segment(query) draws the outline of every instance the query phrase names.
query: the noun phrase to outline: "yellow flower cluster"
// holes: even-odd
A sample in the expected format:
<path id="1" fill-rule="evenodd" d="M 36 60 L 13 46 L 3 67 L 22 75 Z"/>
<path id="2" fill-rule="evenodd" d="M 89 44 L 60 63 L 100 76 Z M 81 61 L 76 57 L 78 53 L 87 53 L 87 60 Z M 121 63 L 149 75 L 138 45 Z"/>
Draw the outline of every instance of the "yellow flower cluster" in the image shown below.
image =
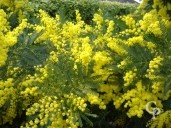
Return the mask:
<path id="1" fill-rule="evenodd" d="M 93 20 L 96 24 L 96 26 L 97 24 L 96 29 L 99 30 L 102 28 L 102 24 L 104 21 L 103 17 L 99 14 L 94 14 Z"/>
<path id="2" fill-rule="evenodd" d="M 162 18 L 166 19 L 170 19 L 170 17 L 168 13 L 166 12 L 171 9 L 166 8 L 168 7 L 166 6 L 161 6 L 163 7 L 159 9 L 158 13 Z M 154 5 L 154 4 L 153 3 L 153 5 Z"/>
<path id="3" fill-rule="evenodd" d="M 157 72 L 159 72 L 159 68 L 162 64 L 163 58 L 159 56 L 158 56 L 156 57 L 152 60 L 151 60 L 149 64 L 149 68 L 147 70 L 147 74 L 145 76 L 151 80 L 153 80 L 159 77 L 154 74 Z"/>
<path id="4" fill-rule="evenodd" d="M 14 91 L 15 93 L 15 89 L 13 88 L 14 84 L 13 85 L 13 80 L 14 79 L 10 78 L 6 81 L 0 81 L 0 98 L 1 96 L 0 103 L 0 107 L 2 107 L 7 101 L 7 100 L 11 94 L 13 94 Z"/>
<path id="5" fill-rule="evenodd" d="M 96 22 L 96 26 L 94 28 L 90 26 L 85 24 L 81 20 L 80 14 L 76 10 L 76 16 L 77 22 L 75 23 L 67 22 L 60 26 L 59 18 L 51 18 L 48 14 L 41 10 L 40 13 L 41 21 L 41 25 L 37 25 L 34 27 L 37 32 L 44 31 L 44 33 L 37 39 L 40 41 L 48 39 L 53 43 L 57 50 L 50 52 L 50 60 L 57 60 L 54 62 L 58 63 L 58 52 L 54 52 L 60 50 L 64 53 L 68 52 L 71 53 L 71 59 L 74 59 L 76 63 L 80 63 L 88 68 L 90 62 L 93 61 L 94 63 L 92 77 L 97 76 L 101 76 L 101 80 L 106 80 L 110 73 L 112 72 L 103 67 L 111 62 L 112 60 L 109 53 L 101 50 L 106 46 L 112 50 L 118 55 L 122 56 L 127 53 L 121 45 L 134 46 L 136 43 L 143 47 L 146 47 L 153 52 L 155 52 L 156 45 L 152 42 L 148 42 L 144 39 L 143 34 L 148 33 L 152 33 L 157 36 L 161 35 L 163 33 L 160 29 L 160 23 L 157 17 L 157 13 L 154 11 L 147 13 L 140 22 L 136 23 L 134 19 L 131 15 L 123 17 L 123 19 L 129 27 L 129 28 L 119 34 L 125 36 L 125 35 L 129 36 L 126 40 L 122 39 L 118 36 L 113 37 L 112 32 L 113 32 L 115 23 L 110 20 L 104 20 L 102 16 L 98 14 L 95 15 L 93 20 Z M 105 109 L 108 103 L 113 100 L 116 108 L 120 108 L 123 103 L 125 108 L 129 108 L 127 113 L 129 117 L 135 116 L 142 117 L 145 106 L 148 101 L 153 100 L 157 100 L 157 104 L 161 109 L 162 105 L 160 100 L 158 100 L 159 95 L 153 95 L 160 91 L 161 91 L 159 85 L 163 83 L 153 83 L 151 87 L 152 92 L 147 91 L 140 81 L 139 83 L 136 84 L 136 88 L 134 88 L 122 94 L 118 90 L 118 85 L 103 85 L 99 87 L 98 91 L 104 93 L 101 95 L 97 94 L 87 94 L 87 101 L 91 104 L 99 105 L 100 109 Z M 53 121 L 52 124 L 59 127 L 61 125 L 57 123 L 60 120 L 63 124 L 61 126 L 68 126 L 68 124 L 72 124 L 73 120 L 72 119 L 68 119 L 68 115 L 74 116 L 69 111 L 83 111 L 84 113 L 86 107 L 85 100 L 80 97 L 71 94 L 64 96 L 66 100 L 57 100 L 61 107 L 59 107 L 62 112 L 60 114 L 65 117 L 67 116 L 66 120 L 59 118 L 57 122 Z M 123 77 L 124 81 L 124 86 L 128 86 L 133 83 L 136 78 L 137 69 L 133 70 L 126 71 Z M 126 57 L 118 66 L 119 68 L 124 70 L 124 68 L 129 62 Z M 107 25 L 106 33 L 102 34 L 101 31 L 102 25 L 105 22 Z M 66 105 L 63 110 L 63 104 L 72 104 L 72 110 L 68 110 Z M 91 33 L 96 35 L 93 41 L 86 33 Z M 150 62 L 149 69 L 153 69 L 153 63 Z M 73 68 L 77 69 L 76 64 Z M 69 46 L 70 49 L 64 49 Z M 130 35 L 137 35 L 133 36 L 129 37 Z M 154 14 L 156 16 L 154 19 Z"/>
<path id="6" fill-rule="evenodd" d="M 81 22 L 84 23 L 84 20 L 83 22 L 80 14 L 78 10 L 76 10 L 76 19 L 77 23 Z"/>
<path id="7" fill-rule="evenodd" d="M 93 45 L 89 37 L 87 36 L 83 36 L 82 38 L 82 34 L 86 34 L 90 32 L 97 33 L 95 34 L 100 33 L 95 30 L 93 30 L 91 26 L 84 24 L 85 23 L 81 21 L 81 19 L 80 15 L 78 11 L 76 11 L 76 16 L 77 22 L 76 24 L 69 22 L 64 23 L 61 28 L 61 26 L 59 20 L 59 18 L 55 19 L 56 18 L 51 18 L 48 14 L 41 10 L 40 11 L 41 25 L 37 25 L 34 27 L 39 33 L 42 29 L 45 32 L 39 37 L 37 43 L 41 40 L 44 41 L 42 40 L 50 39 L 58 51 L 64 49 L 66 45 L 71 47 L 72 58 L 73 57 L 76 61 L 74 62 L 78 63 L 78 62 L 82 64 L 83 66 L 88 67 L 92 59 L 95 63 L 94 68 L 93 67 L 94 72 L 91 76 L 102 76 L 102 80 L 106 79 L 106 74 L 110 74 L 110 72 L 104 69 L 103 68 L 104 65 L 109 64 L 111 60 L 108 56 L 106 52 L 102 52 L 98 51 L 94 53 L 94 57 L 92 52 L 94 48 L 99 48 L 101 49 L 106 45 L 105 42 L 107 40 L 108 47 L 109 47 L 113 50 L 118 52 L 119 54 L 123 54 L 126 52 L 120 46 L 120 42 L 116 39 L 110 37 L 114 28 L 114 22 L 111 20 L 106 20 L 107 25 L 108 25 L 107 29 L 106 34 L 102 35 L 98 35 L 94 42 L 96 46 Z M 97 26 L 95 26 L 95 28 L 103 22 L 101 15 L 97 14 L 95 14 L 94 18 L 95 22 L 97 19 Z M 56 54 L 59 54 L 52 52 L 49 59 L 56 58 Z M 67 51 L 65 50 L 61 52 L 65 53 Z M 75 65 L 74 68 L 77 69 L 77 65 Z M 99 22 L 99 18 L 101 19 Z M 101 43 L 102 41 L 103 45 Z M 113 43 L 116 42 L 115 44 Z"/>
<path id="8" fill-rule="evenodd" d="M 76 38 L 76 40 L 79 34 L 80 36 L 81 30 L 80 26 L 81 28 L 82 26 L 82 24 L 77 23 L 79 24 L 75 24 L 71 22 L 65 22 L 67 23 L 63 25 L 63 29 L 62 34 L 65 38 L 69 38 L 70 40 L 71 42 L 71 40 Z"/>
<path id="9" fill-rule="evenodd" d="M 130 15 L 126 15 L 117 17 L 115 18 L 120 21 L 125 23 L 128 27 L 123 30 L 118 32 L 115 37 L 118 37 L 119 39 L 123 37 L 127 37 L 129 38 L 133 36 L 139 36 L 143 35 L 143 33 L 141 29 L 140 30 L 140 26 L 139 22 L 136 21 L 132 14 L 128 14 Z"/>
<path id="10" fill-rule="evenodd" d="M 0 50 L 1 53 L 0 58 L 0 67 L 5 64 L 5 63 L 7 56 L 8 49 L 4 48 L 7 46 L 5 45 L 9 46 L 4 42 L 5 35 L 4 37 L 4 32 L 7 32 L 9 29 L 8 23 L 6 17 L 6 12 L 5 14 L 4 10 L 0 9 L 0 21 L 1 19 L 0 26 L 0 47 L 1 45 Z"/>
<path id="11" fill-rule="evenodd" d="M 1 120 L 0 125 L 4 124 L 8 122 L 11 124 L 13 120 L 16 116 L 17 115 L 16 110 L 17 93 L 17 91 L 14 87 L 14 80 L 12 78 L 8 78 L 6 81 L 0 80 L 0 98 L 1 96 L 0 101 L 0 109 L 4 109 L 2 108 L 6 106 L 6 104 L 8 104 L 10 105 L 6 108 L 5 109 L 4 114 L 3 112 L 1 116 L 2 122 Z"/>
<path id="12" fill-rule="evenodd" d="M 42 98 L 41 98 L 38 103 L 34 103 L 31 107 L 27 109 L 26 115 L 29 116 L 35 115 L 35 113 L 39 112 L 39 115 L 34 120 L 30 120 L 29 122 L 25 124 L 26 125 L 21 127 L 25 128 L 37 128 L 40 123 L 40 126 L 43 126 L 47 124 L 50 120 L 52 121 L 58 118 L 59 116 L 60 120 L 62 116 L 61 111 L 61 103 L 56 101 L 57 97 L 50 97 L 46 96 Z M 59 123 L 64 123 L 59 121 L 57 122 L 60 122 L 56 124 L 59 126 L 63 125 Z M 52 116 L 51 114 L 52 112 Z M 61 121 L 63 121 L 62 119 Z"/>
<path id="13" fill-rule="evenodd" d="M 152 93 L 157 94 L 158 94 L 163 91 L 164 83 L 163 81 L 158 81 L 160 82 L 153 82 L 152 87 L 151 85 L 152 91 Z"/>
<path id="14" fill-rule="evenodd" d="M 163 81 L 151 81 L 151 90 L 147 90 L 146 86 L 142 84 L 141 81 L 134 85 L 135 80 L 138 80 L 137 69 L 124 69 L 128 64 L 133 62 L 123 56 L 128 54 L 124 46 L 130 47 L 138 44 L 143 47 L 147 47 L 151 52 L 155 52 L 156 45 L 152 42 L 146 42 L 142 34 L 152 33 L 156 36 L 160 36 L 163 34 L 158 17 L 158 15 L 164 15 L 165 19 L 162 20 L 166 26 L 169 26 L 168 16 L 165 12 L 171 8 L 170 5 L 161 9 L 158 12 L 155 10 L 146 13 L 141 21 L 137 23 L 132 15 L 124 16 L 121 18 L 129 28 L 114 36 L 114 32 L 115 24 L 113 20 L 104 20 L 101 14 L 95 14 L 93 20 L 97 24 L 93 27 L 85 24 L 81 19 L 81 17 L 78 11 L 76 11 L 76 23 L 67 21 L 61 25 L 59 16 L 52 18 L 47 13 L 42 10 L 39 11 L 39 15 L 36 17 L 40 18 L 40 24 L 29 25 L 25 19 L 20 23 L 20 25 L 11 31 L 8 23 L 6 13 L 1 8 L 0 13 L 0 47 L 0 67 L 4 65 L 7 58 L 8 48 L 17 43 L 17 39 L 25 27 L 33 28 L 38 33 L 42 33 L 36 40 L 34 43 L 39 43 L 41 42 L 46 43 L 50 42 L 54 49 L 50 53 L 49 57 L 45 62 L 45 66 L 35 66 L 36 72 L 34 75 L 28 75 L 17 85 L 18 93 L 14 87 L 13 79 L 8 79 L 5 81 L 0 80 L 0 108 L 3 107 L 10 97 L 14 97 L 10 101 L 10 106 L 7 110 L 5 116 L 3 116 L 3 123 L 10 122 L 16 115 L 15 106 L 16 96 L 17 92 L 24 100 L 22 104 L 27 116 L 30 117 L 34 117 L 20 128 L 36 128 L 40 126 L 52 128 L 75 128 L 79 127 L 79 113 L 85 113 L 87 105 L 86 102 L 88 102 L 92 105 L 99 105 L 99 109 L 106 109 L 106 105 L 113 100 L 116 108 L 119 108 L 123 106 L 129 111 L 127 113 L 128 117 L 137 116 L 142 117 L 146 103 L 152 100 L 156 101 L 158 107 L 162 108 L 161 102 L 159 99 L 161 95 L 159 93 L 163 88 Z M 40 95 L 41 90 L 49 88 L 44 86 L 43 86 L 50 75 L 49 69 L 50 69 L 49 65 L 58 64 L 59 60 L 58 55 L 68 53 L 70 60 L 75 60 L 75 64 L 74 68 L 77 69 L 77 63 L 82 64 L 88 71 L 91 65 L 93 69 L 91 76 L 94 77 L 100 77 L 100 80 L 105 81 L 109 75 L 116 73 L 108 69 L 104 66 L 115 63 L 118 67 L 121 73 L 123 85 L 116 83 L 108 84 L 102 84 L 98 89 L 99 94 L 93 93 L 88 93 L 85 98 L 72 93 L 66 94 L 63 91 L 58 85 L 60 82 L 53 81 L 55 85 L 55 89 L 62 93 L 48 94 L 54 96 L 48 96 L 42 92 Z M 158 56 L 150 61 L 146 76 L 149 80 L 153 80 L 157 78 L 155 73 L 159 71 L 159 67 L 162 65 L 163 57 Z M 22 0 L 18 1 L 14 1 L 14 8 L 20 8 L 24 4 Z M 15 67 L 11 73 L 15 75 L 21 69 Z M 0 3 L 6 1 L 6 5 L 12 7 L 12 6 L 9 0 L 2 0 Z M 133 86 L 128 92 L 123 89 L 132 84 Z M 106 46 L 112 50 L 116 56 L 112 56 L 106 47 Z M 154 4 L 154 8 L 158 6 L 158 0 L 155 0 Z M 40 98 L 36 101 L 31 101 L 33 97 Z M 111 59 L 116 57 L 116 63 Z M 42 85 L 39 89 L 36 84 Z M 124 92 L 119 92 L 121 87 Z M 104 33 L 103 27 L 106 28 Z M 128 37 L 125 40 L 124 36 Z M 119 59 L 119 65 L 117 59 Z"/>
<path id="15" fill-rule="evenodd" d="M 70 46 L 71 48 L 71 53 L 72 57 L 76 60 L 76 64 L 78 62 L 80 62 L 85 66 L 87 67 L 91 59 L 92 53 L 92 46 L 89 44 L 91 43 L 89 38 L 88 36 L 84 37 L 80 37 L 80 34 L 83 33 L 87 33 L 88 31 L 92 31 L 90 26 L 85 24 L 84 23 L 81 19 L 80 15 L 78 11 L 76 11 L 76 15 L 77 23 L 75 24 L 71 22 L 67 22 L 62 25 L 63 26 L 60 25 L 59 16 L 55 16 L 57 17 L 55 18 L 50 17 L 47 13 L 41 10 L 38 12 L 40 12 L 41 24 L 39 25 L 33 26 L 33 27 L 37 32 L 44 31 L 43 34 L 35 41 L 38 42 L 43 41 L 48 39 L 53 43 L 56 48 L 58 52 L 54 52 L 52 51 L 50 55 L 50 60 L 52 60 L 55 62 L 57 62 L 57 56 L 59 53 L 59 51 L 63 53 L 65 53 L 67 52 L 66 48 L 65 50 L 63 49 L 67 46 Z M 87 30 L 84 30 L 86 29 L 87 27 Z"/>
<path id="16" fill-rule="evenodd" d="M 89 64 L 92 56 L 92 48 L 90 44 L 90 40 L 89 37 L 84 37 L 86 38 L 81 38 L 77 40 L 80 42 L 73 44 L 72 50 L 71 48 L 72 54 L 76 60 L 76 62 L 81 62 L 82 64 L 83 65 L 87 67 L 88 67 Z"/>
<path id="17" fill-rule="evenodd" d="M 147 102 L 152 100 L 157 102 L 157 106 L 160 108 L 162 108 L 162 106 L 161 102 L 156 95 L 151 93 L 151 92 L 146 90 L 145 86 L 143 85 L 141 81 L 136 84 L 136 88 L 134 89 L 129 90 L 120 97 L 120 96 L 115 97 L 114 102 L 115 107 L 118 108 L 123 104 L 124 104 L 124 108 L 129 108 L 128 112 L 127 113 L 128 117 L 137 116 L 140 118 L 141 118 L 144 112 L 142 111 L 145 110 Z"/>
<path id="18" fill-rule="evenodd" d="M 39 84 L 44 82 L 44 81 L 48 76 L 47 66 L 42 67 L 41 65 L 37 65 L 39 66 L 35 66 L 36 71 L 39 71 L 33 75 L 28 75 L 24 78 L 23 79 L 19 84 L 18 88 L 20 91 L 20 95 L 22 95 L 23 99 L 26 99 L 23 102 L 23 107 L 24 105 L 23 109 L 27 108 L 27 107 L 29 104 L 30 100 L 34 100 L 31 98 L 37 98 L 38 94 L 39 94 L 38 89 L 39 89 L 36 85 L 35 87 L 35 83 L 39 83 Z"/>
<path id="19" fill-rule="evenodd" d="M 6 17 L 7 16 L 3 9 L 0 9 L 0 20 L 1 18 L 0 27 L 1 25 L 0 31 L 2 35 L 3 33 L 1 32 L 6 32 L 8 29 L 9 28 L 8 23 Z"/>
<path id="20" fill-rule="evenodd" d="M 29 8 L 30 9 L 28 5 L 29 5 L 29 4 L 28 0 L 1 0 L 0 3 L 0 7 L 5 7 L 3 6 L 7 7 L 7 10 L 11 12 L 10 13 L 9 15 L 11 15 L 15 13 L 19 14 L 18 15 L 18 20 L 20 24 L 22 21 L 22 19 L 26 18 L 26 14 L 28 10 L 29 12 Z"/>
<path id="21" fill-rule="evenodd" d="M 16 44 L 17 42 L 18 37 L 29 24 L 28 25 L 27 20 L 22 18 L 22 19 L 19 23 L 19 25 L 14 28 L 11 27 L 8 18 L 14 13 L 10 11 L 15 8 L 16 9 L 20 8 L 19 7 L 18 3 L 22 1 L 1 0 L 0 3 L 0 8 L 4 8 L 5 7 L 8 11 L 1 9 L 0 10 L 0 55 L 0 67 L 4 66 L 6 62 L 8 56 L 9 48 Z M 12 124 L 13 120 L 17 115 L 17 106 L 20 96 L 18 86 L 13 86 L 17 84 L 16 83 L 14 79 L 9 77 L 17 77 L 17 75 L 23 70 L 21 69 L 22 68 L 9 66 L 7 67 L 6 78 L 4 79 L 1 78 L 0 83 L 0 109 L 3 110 L 3 113 L 1 113 L 1 118 L 0 125 L 7 123 L 8 123 Z M 24 7 L 23 4 L 22 7 Z"/>
<path id="22" fill-rule="evenodd" d="M 41 21 L 40 25 L 34 25 L 33 27 L 36 31 L 37 32 L 39 33 L 40 32 L 43 30 L 44 31 L 42 35 L 37 38 L 35 42 L 36 43 L 47 40 L 48 39 L 53 42 L 56 47 L 59 47 L 60 41 L 59 43 L 59 38 L 61 37 L 57 36 L 58 31 L 60 31 L 59 28 L 60 30 L 59 23 L 59 16 L 57 16 L 54 18 L 50 17 L 47 13 L 42 10 L 39 10 L 39 15 L 36 17 L 40 17 L 40 23 Z"/>
<path id="23" fill-rule="evenodd" d="M 44 81 L 45 77 L 43 73 L 45 73 L 46 76 L 46 72 L 44 68 L 40 68 L 42 67 L 40 66 L 35 67 L 38 69 L 36 70 L 41 69 L 39 70 L 40 74 L 28 75 L 24 78 L 23 79 L 18 85 L 19 95 L 22 96 L 23 101 L 22 104 L 22 109 L 25 110 L 26 110 L 32 101 L 33 103 L 35 99 L 35 102 L 38 98 L 39 100 L 39 94 L 38 89 L 39 89 L 36 85 L 35 87 L 35 83 L 42 83 Z"/>
<path id="24" fill-rule="evenodd" d="M 99 94 L 94 94 L 88 93 L 87 96 L 87 100 L 91 103 L 89 104 L 95 105 L 99 105 L 99 108 L 102 109 L 106 109 L 106 105 L 105 104 L 100 97 Z"/>
<path id="25" fill-rule="evenodd" d="M 1 45 L 0 50 L 0 67 L 4 65 L 6 61 L 7 57 L 7 55 L 9 47 L 13 46 L 17 41 L 17 38 L 19 35 L 27 25 L 26 19 L 23 19 L 21 24 L 17 27 L 11 31 L 10 32 L 10 28 L 8 24 L 10 24 L 7 21 L 7 17 L 5 12 L 3 11 L 5 10 L 0 9 L 0 21 L 1 19 L 0 26 L 0 47 Z"/>
<path id="26" fill-rule="evenodd" d="M 156 10 L 153 10 L 147 13 L 143 16 L 143 20 L 140 20 L 139 23 L 141 27 L 141 29 L 147 33 L 152 33 L 156 36 L 161 36 L 163 32 L 162 31 L 160 28 L 161 28 L 160 25 L 160 23 L 158 19 L 158 15 Z"/>
<path id="27" fill-rule="evenodd" d="M 123 15 L 122 20 L 125 21 L 126 25 L 128 25 L 129 28 L 135 28 L 136 24 L 136 22 L 131 14 L 125 16 L 124 17 Z"/>
<path id="28" fill-rule="evenodd" d="M 146 45 L 149 50 L 151 50 L 151 53 L 154 53 L 156 51 L 155 47 L 156 49 L 156 45 L 152 42 L 146 42 Z"/>
<path id="29" fill-rule="evenodd" d="M 19 85 L 22 87 L 31 87 L 32 85 L 32 83 L 37 82 L 38 82 L 42 83 L 44 79 L 48 76 L 47 74 L 47 70 L 44 68 L 39 68 L 38 72 L 39 70 L 41 75 L 40 76 L 37 74 L 32 75 L 34 76 L 30 75 L 27 75 L 26 78 L 23 79 L 23 81 L 21 81 Z"/>
<path id="30" fill-rule="evenodd" d="M 30 87 L 32 88 L 27 88 L 23 91 L 21 91 L 21 95 L 27 96 L 26 97 L 30 95 L 35 96 L 37 96 L 39 94 L 37 93 L 38 87 Z"/>
<path id="31" fill-rule="evenodd" d="M 97 52 L 96 52 L 92 59 L 93 59 L 95 64 L 93 68 L 94 74 L 93 72 L 92 76 L 102 76 L 101 80 L 102 78 L 102 80 L 106 80 L 106 78 L 110 73 L 110 71 L 108 71 L 105 69 L 103 69 L 103 66 L 110 63 L 111 62 L 111 58 L 109 56 L 108 58 L 108 53 L 104 51 L 105 52 L 99 52 L 101 51 Z"/>
<path id="32" fill-rule="evenodd" d="M 108 23 L 107 31 L 105 35 L 111 36 L 112 34 L 113 29 L 114 31 L 114 25 L 115 25 L 114 21 L 110 20 L 106 20 L 104 21 Z"/>
<path id="33" fill-rule="evenodd" d="M 117 66 L 118 68 L 123 69 L 124 69 L 124 68 L 129 62 L 129 61 L 125 59 L 121 61 Z"/>
<path id="34" fill-rule="evenodd" d="M 122 43 L 122 41 L 116 38 L 108 37 L 107 41 L 107 45 L 108 47 L 119 55 L 123 55 L 127 53 L 124 48 L 121 47 Z"/>
<path id="35" fill-rule="evenodd" d="M 166 25 L 167 28 L 171 28 L 171 22 L 169 21 L 170 19 L 170 17 L 168 13 L 171 9 L 171 3 L 167 2 L 168 3 L 163 2 L 163 0 L 153 0 L 153 2 L 152 6 L 153 10 L 158 11 L 158 15 L 162 18 L 162 21 L 164 21 Z M 150 0 L 143 0 L 143 2 L 144 3 L 140 4 L 139 8 L 143 9 L 144 8 L 147 6 L 147 2 Z"/>
<path id="36" fill-rule="evenodd" d="M 133 82 L 136 77 L 136 73 L 137 69 L 134 69 L 134 71 L 130 71 L 126 72 L 123 78 L 124 80 L 124 86 L 128 86 Z"/>
<path id="37" fill-rule="evenodd" d="M 140 44 L 142 47 L 144 45 L 143 42 L 144 41 L 143 36 L 139 36 L 135 37 L 129 38 L 127 42 L 126 43 L 128 46 L 132 46 L 136 44 Z"/>
<path id="38" fill-rule="evenodd" d="M 166 12 L 170 10 L 171 10 L 170 8 L 170 4 L 168 1 L 167 5 L 164 5 L 163 1 L 161 0 L 154 0 L 152 7 L 155 9 L 159 9 L 158 13 L 162 18 L 167 19 L 169 20 L 170 18 L 168 13 Z"/>
<path id="39" fill-rule="evenodd" d="M 73 105 L 73 109 L 74 111 L 79 110 L 83 112 L 85 111 L 87 104 L 85 102 L 87 101 L 85 99 L 79 96 L 73 94 L 73 93 L 69 93 L 71 94 L 67 94 L 63 96 L 68 99 L 67 102 L 67 103 L 71 103 Z"/>
<path id="40" fill-rule="evenodd" d="M 91 41 L 90 40 L 87 36 L 86 38 L 84 38 L 82 42 L 83 42 L 82 45 L 82 50 L 79 56 L 79 60 L 81 61 L 84 66 L 88 66 L 88 65 L 90 62 L 92 54 L 92 49 L 89 43 L 87 43 Z"/>

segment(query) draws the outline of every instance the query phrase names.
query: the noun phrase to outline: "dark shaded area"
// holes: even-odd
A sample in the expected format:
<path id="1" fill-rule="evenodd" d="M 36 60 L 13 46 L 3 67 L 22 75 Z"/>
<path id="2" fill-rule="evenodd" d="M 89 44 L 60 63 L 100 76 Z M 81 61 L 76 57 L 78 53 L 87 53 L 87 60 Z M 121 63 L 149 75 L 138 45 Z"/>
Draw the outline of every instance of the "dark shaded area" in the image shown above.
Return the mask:
<path id="1" fill-rule="evenodd" d="M 98 106 L 94 105 L 93 107 L 91 104 L 90 108 L 91 112 L 98 115 L 98 117 L 97 118 L 93 118 L 89 119 L 93 122 L 93 127 L 94 128 L 137 128 L 138 125 L 138 128 L 145 128 L 146 127 L 146 123 L 150 120 L 152 116 L 146 112 L 144 112 L 144 115 L 140 118 L 136 117 L 128 118 L 126 114 L 127 110 L 125 109 L 118 109 L 120 110 L 114 108 L 113 102 L 110 102 L 105 110 L 100 110 Z M 87 125 L 85 123 L 83 128 L 92 128 L 92 127 L 91 127 Z"/>
<path id="2" fill-rule="evenodd" d="M 14 119 L 12 124 L 7 123 L 3 125 L 0 126 L 0 128 L 20 128 L 20 127 L 24 120 L 25 122 L 26 118 L 26 115 L 24 110 L 21 114 L 17 114 L 17 117 Z"/>

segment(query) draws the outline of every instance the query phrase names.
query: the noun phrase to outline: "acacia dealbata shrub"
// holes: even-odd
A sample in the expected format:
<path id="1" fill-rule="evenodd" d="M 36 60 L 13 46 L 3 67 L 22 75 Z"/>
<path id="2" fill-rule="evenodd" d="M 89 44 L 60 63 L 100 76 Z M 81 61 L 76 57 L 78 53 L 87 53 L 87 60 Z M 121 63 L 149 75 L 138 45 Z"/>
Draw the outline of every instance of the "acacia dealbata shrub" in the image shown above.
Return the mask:
<path id="1" fill-rule="evenodd" d="M 99 127 L 98 124 L 113 125 L 110 127 L 122 127 L 126 126 L 135 127 L 139 126 L 144 127 L 147 123 L 149 127 L 170 127 L 170 96 L 171 90 L 170 85 L 171 67 L 170 63 L 171 59 L 170 46 L 170 34 L 171 25 L 169 13 L 171 9 L 171 4 L 154 1 L 153 0 L 152 9 L 146 11 L 146 6 L 152 6 L 147 2 L 143 2 L 137 11 L 133 13 L 125 15 L 116 15 L 112 17 L 106 14 L 102 10 L 98 10 L 93 16 L 91 25 L 82 20 L 81 11 L 74 10 L 75 16 L 75 20 L 63 20 L 61 15 L 52 15 L 44 10 L 35 7 L 36 4 L 28 1 L 12 1 L 5 0 L 0 2 L 0 16 L 1 20 L 0 25 L 0 36 L 1 42 L 0 53 L 0 94 L 1 98 L 0 107 L 0 124 L 2 127 L 9 126 L 14 126 L 16 119 L 23 119 L 22 122 L 18 122 L 17 126 L 34 128 L 41 127 L 70 127 L 74 128 L 90 126 Z M 151 108 L 146 112 L 146 104 L 154 100 L 155 107 L 161 110 L 160 114 L 156 116 L 156 120 L 151 120 L 152 116 Z M 16 20 L 15 24 L 10 23 Z M 48 1 L 44 1 L 45 6 Z"/>

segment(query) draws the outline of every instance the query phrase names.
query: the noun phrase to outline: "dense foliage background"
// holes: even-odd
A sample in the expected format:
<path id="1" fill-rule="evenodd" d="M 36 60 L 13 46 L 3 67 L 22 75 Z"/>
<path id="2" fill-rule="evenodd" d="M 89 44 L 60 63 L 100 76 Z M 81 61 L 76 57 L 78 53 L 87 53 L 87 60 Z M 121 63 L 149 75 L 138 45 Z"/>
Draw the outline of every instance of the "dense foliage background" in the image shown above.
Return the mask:
<path id="1" fill-rule="evenodd" d="M 155 128 L 171 128 L 171 76 L 171 39 L 170 35 L 171 31 L 171 2 L 164 0 L 144 0 L 142 4 L 126 4 L 114 2 L 107 2 L 95 0 L 1 0 L 0 3 L 0 95 L 0 127 L 5 128 L 78 128 L 102 127 L 105 128 L 131 128 L 142 128 L 146 127 Z"/>

